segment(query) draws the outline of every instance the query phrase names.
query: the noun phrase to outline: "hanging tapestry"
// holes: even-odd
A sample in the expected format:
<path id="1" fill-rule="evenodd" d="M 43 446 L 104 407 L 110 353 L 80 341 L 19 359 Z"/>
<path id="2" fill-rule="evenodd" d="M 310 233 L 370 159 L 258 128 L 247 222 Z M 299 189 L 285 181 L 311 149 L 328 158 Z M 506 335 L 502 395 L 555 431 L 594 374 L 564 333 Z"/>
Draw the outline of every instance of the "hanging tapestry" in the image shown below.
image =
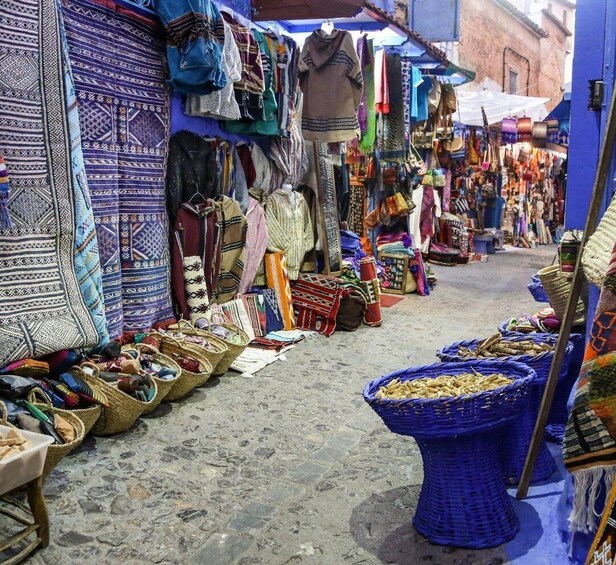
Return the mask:
<path id="1" fill-rule="evenodd" d="M 165 207 L 165 165 L 169 125 L 169 98 L 164 82 L 164 40 L 158 23 L 107 0 L 103 3 L 95 0 L 64 0 L 62 4 L 71 62 L 78 102 L 86 172 L 94 211 L 103 276 L 104 301 L 109 332 L 112 338 L 146 329 L 173 319 L 170 297 L 168 228 Z"/>
<path id="2" fill-rule="evenodd" d="M 0 366 L 21 358 L 42 356 L 61 349 L 94 346 L 99 342 L 99 334 L 81 293 L 75 269 L 75 194 L 71 166 L 71 152 L 57 6 L 55 0 L 0 0 L 0 36 L 7 39 L 0 48 L 0 150 L 11 173 L 11 191 L 8 207 L 13 227 L 0 230 Z"/>
<path id="3" fill-rule="evenodd" d="M 348 226 L 348 230 L 364 238 L 367 231 L 364 223 L 364 219 L 367 214 L 367 201 L 366 188 L 364 182 L 356 178 L 352 178 L 350 183 L 349 206 L 349 212 L 347 222 Z"/>
<path id="4" fill-rule="evenodd" d="M 294 282 L 291 289 L 293 303 L 297 316 L 297 329 L 316 331 L 328 337 L 333 334 L 336 328 L 336 319 L 342 298 L 351 292 L 341 287 L 339 279 L 322 275 L 301 273 L 298 280 Z"/>
<path id="5" fill-rule="evenodd" d="M 616 390 L 614 386 L 616 373 L 616 258 L 614 252 L 603 285 L 577 386 L 573 408 L 570 414 L 565 434 L 563 450 L 563 460 L 567 469 L 574 477 L 574 493 L 573 508 L 570 520 L 571 529 L 584 532 L 594 532 L 597 527 L 597 499 L 602 489 L 609 490 L 616 474 Z"/>
<path id="6" fill-rule="evenodd" d="M 377 134 L 379 154 L 380 158 L 384 160 L 400 161 L 406 158 L 405 142 L 405 121 L 404 112 L 401 57 L 397 54 L 386 53 L 387 80 L 389 88 L 389 112 L 380 116 L 377 126 L 378 130 Z"/>
<path id="7" fill-rule="evenodd" d="M 296 323 L 293 308 L 292 298 L 285 255 L 282 253 L 266 253 L 264 260 L 267 284 L 268 288 L 273 289 L 276 294 L 276 298 L 283 321 L 283 329 L 287 331 L 295 329 Z"/>

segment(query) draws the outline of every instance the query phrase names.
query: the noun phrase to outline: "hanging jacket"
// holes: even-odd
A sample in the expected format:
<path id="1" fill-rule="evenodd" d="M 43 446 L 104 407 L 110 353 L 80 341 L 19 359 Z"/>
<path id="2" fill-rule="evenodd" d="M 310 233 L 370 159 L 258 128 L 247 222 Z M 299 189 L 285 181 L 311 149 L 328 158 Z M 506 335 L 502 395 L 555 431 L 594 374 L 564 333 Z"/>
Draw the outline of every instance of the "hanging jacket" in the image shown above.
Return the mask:
<path id="1" fill-rule="evenodd" d="M 361 101 L 363 81 L 360 63 L 355 48 L 353 39 L 350 33 L 342 30 L 335 30 L 329 35 L 317 28 L 306 41 L 299 61 L 300 85 L 304 95 L 302 114 L 302 126 L 304 138 L 308 140 L 326 143 L 350 141 L 358 136 L 360 132 L 357 111 Z"/>
<path id="2" fill-rule="evenodd" d="M 222 250 L 220 268 L 215 296 L 215 300 L 218 304 L 222 304 L 234 298 L 238 291 L 244 270 L 246 235 L 247 231 L 247 221 L 240 208 L 238 202 L 223 195 L 215 204 L 221 232 Z"/>
<path id="3" fill-rule="evenodd" d="M 212 198 L 218 194 L 218 176 L 216 152 L 216 148 L 212 142 L 208 141 L 196 134 L 188 131 L 180 131 L 171 138 L 169 152 L 167 171 L 167 205 L 171 226 L 175 224 L 176 215 L 183 204 L 188 202 L 198 193 L 207 198 Z"/>
<path id="4" fill-rule="evenodd" d="M 154 0 L 154 6 L 165 28 L 167 36 L 167 59 L 169 71 L 168 85 L 176 91 L 206 95 L 226 87 L 227 80 L 224 70 L 222 56 L 225 39 L 223 19 L 220 12 L 211 0 Z"/>
<path id="5" fill-rule="evenodd" d="M 213 201 L 209 200 L 198 204 L 184 204 L 178 212 L 171 237 L 171 251 L 172 257 L 171 284 L 178 316 L 182 316 L 187 320 L 191 319 L 186 293 L 184 274 L 184 257 L 199 256 L 203 265 L 209 299 L 213 297 L 218 281 L 220 270 L 222 246 L 221 230 L 218 221 L 218 215 Z"/>
<path id="6" fill-rule="evenodd" d="M 247 222 L 247 227 L 245 253 L 245 265 L 239 289 L 239 294 L 246 294 L 254 283 L 268 245 L 268 234 L 264 210 L 257 200 L 250 198 L 248 209 L 246 216 Z"/>

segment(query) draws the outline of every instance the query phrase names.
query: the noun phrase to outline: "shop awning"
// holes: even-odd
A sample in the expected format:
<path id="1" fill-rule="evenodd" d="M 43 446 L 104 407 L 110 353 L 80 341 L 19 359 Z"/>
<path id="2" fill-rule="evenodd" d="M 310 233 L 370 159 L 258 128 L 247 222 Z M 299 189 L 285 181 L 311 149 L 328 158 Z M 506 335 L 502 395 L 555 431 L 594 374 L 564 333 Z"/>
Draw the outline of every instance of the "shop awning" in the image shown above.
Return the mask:
<path id="1" fill-rule="evenodd" d="M 453 118 L 464 124 L 474 126 L 483 126 L 482 107 L 485 111 L 489 124 L 495 124 L 508 117 L 530 117 L 535 121 L 542 120 L 546 114 L 545 104 L 549 102 L 550 98 L 528 97 L 484 90 L 476 92 L 463 88 L 456 89 L 459 107 L 459 116 Z"/>
<path id="2" fill-rule="evenodd" d="M 330 20 L 337 29 L 360 32 L 387 31 L 381 44 L 397 50 L 402 54 L 411 58 L 414 64 L 432 75 L 442 77 L 445 81 L 458 85 L 474 80 L 475 73 L 454 65 L 443 51 L 406 26 L 397 22 L 391 15 L 372 2 L 365 0 L 292 0 L 283 4 L 278 0 L 251 0 L 256 13 L 254 19 L 266 28 L 269 23 L 278 25 L 289 33 L 296 35 L 310 33 L 325 21 Z M 340 3 L 345 3 L 348 14 L 343 16 L 336 16 L 336 10 L 342 9 Z M 355 5 L 355 11 L 350 9 Z"/>

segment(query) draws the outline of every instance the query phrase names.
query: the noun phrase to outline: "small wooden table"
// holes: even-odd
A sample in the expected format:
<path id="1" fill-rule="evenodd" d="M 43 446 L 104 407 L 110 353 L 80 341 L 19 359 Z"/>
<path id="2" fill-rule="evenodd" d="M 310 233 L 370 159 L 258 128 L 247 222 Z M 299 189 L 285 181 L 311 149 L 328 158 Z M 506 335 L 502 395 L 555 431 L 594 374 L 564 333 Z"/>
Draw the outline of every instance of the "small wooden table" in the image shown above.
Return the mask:
<path id="1" fill-rule="evenodd" d="M 42 476 L 26 483 L 28 506 L 7 494 L 0 497 L 0 514 L 4 515 L 25 526 L 22 530 L 6 540 L 0 540 L 0 553 L 10 549 L 18 549 L 33 533 L 37 537 L 32 540 L 16 554 L 4 561 L 0 561 L 0 565 L 14 565 L 23 561 L 32 554 L 40 547 L 47 547 L 49 543 L 49 523 L 48 514 L 42 488 L 43 483 Z"/>

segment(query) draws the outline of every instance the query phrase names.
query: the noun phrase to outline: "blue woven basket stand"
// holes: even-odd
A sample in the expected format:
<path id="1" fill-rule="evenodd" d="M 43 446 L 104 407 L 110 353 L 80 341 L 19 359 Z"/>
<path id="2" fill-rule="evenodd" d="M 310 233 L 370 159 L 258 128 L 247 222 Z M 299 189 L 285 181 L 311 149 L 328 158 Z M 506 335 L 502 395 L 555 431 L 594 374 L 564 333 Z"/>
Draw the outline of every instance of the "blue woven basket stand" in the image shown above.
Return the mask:
<path id="1" fill-rule="evenodd" d="M 563 441 L 568 415 L 567 405 L 572 390 L 579 376 L 585 352 L 585 338 L 583 334 L 579 333 L 571 333 L 569 339 L 573 347 L 571 355 L 568 373 L 566 377 L 559 380 L 548 419 L 548 423 L 546 427 L 546 436 L 548 440 L 560 443 Z M 503 322 L 499 327 L 500 333 L 504 335 L 518 336 L 529 335 L 521 332 L 507 330 L 508 322 Z M 550 336 L 555 336 L 556 334 L 537 332 L 532 332 L 532 335 L 540 334 Z"/>
<path id="2" fill-rule="evenodd" d="M 416 530 L 434 543 L 456 547 L 481 548 L 498 546 L 512 539 L 519 529 L 519 523 L 505 489 L 499 464 L 498 447 L 501 428 L 519 417 L 526 405 L 536 374 L 527 366 L 500 360 L 490 361 L 467 361 L 459 363 L 441 363 L 398 371 L 368 383 L 364 390 L 364 398 L 381 418 L 389 429 L 396 433 L 415 437 L 422 454 L 424 469 L 424 481 L 413 521 Z M 472 372 L 472 369 L 483 374 L 502 373 L 515 381 L 511 384 L 496 390 L 458 397 L 395 400 L 377 399 L 376 394 L 380 388 L 396 378 L 402 381 Z"/>
<path id="3" fill-rule="evenodd" d="M 532 283 L 528 285 L 528 289 L 536 302 L 549 303 L 549 299 L 541 282 L 537 275 L 532 275 Z"/>
<path id="4" fill-rule="evenodd" d="M 521 476 L 538 415 L 544 389 L 548 377 L 554 351 L 534 356 L 528 355 L 523 355 L 503 357 L 499 359 L 525 364 L 534 369 L 537 374 L 537 378 L 533 383 L 528 399 L 527 407 L 505 432 L 501 446 L 501 464 L 505 480 L 509 484 L 517 484 Z M 556 470 L 556 464 L 548 449 L 546 442 L 542 441 L 535 467 L 532 482 L 537 482 L 549 479 Z M 436 354 L 443 362 L 462 361 L 469 359 L 458 355 L 458 351 L 462 347 L 474 349 L 485 340 L 475 340 L 457 342 L 447 346 Z M 541 334 L 530 334 L 518 336 L 504 336 L 505 341 L 514 341 L 531 340 L 538 343 L 548 343 L 555 344 L 557 340 L 556 336 Z M 569 342 L 560 377 L 561 379 L 567 377 L 572 347 Z"/>

